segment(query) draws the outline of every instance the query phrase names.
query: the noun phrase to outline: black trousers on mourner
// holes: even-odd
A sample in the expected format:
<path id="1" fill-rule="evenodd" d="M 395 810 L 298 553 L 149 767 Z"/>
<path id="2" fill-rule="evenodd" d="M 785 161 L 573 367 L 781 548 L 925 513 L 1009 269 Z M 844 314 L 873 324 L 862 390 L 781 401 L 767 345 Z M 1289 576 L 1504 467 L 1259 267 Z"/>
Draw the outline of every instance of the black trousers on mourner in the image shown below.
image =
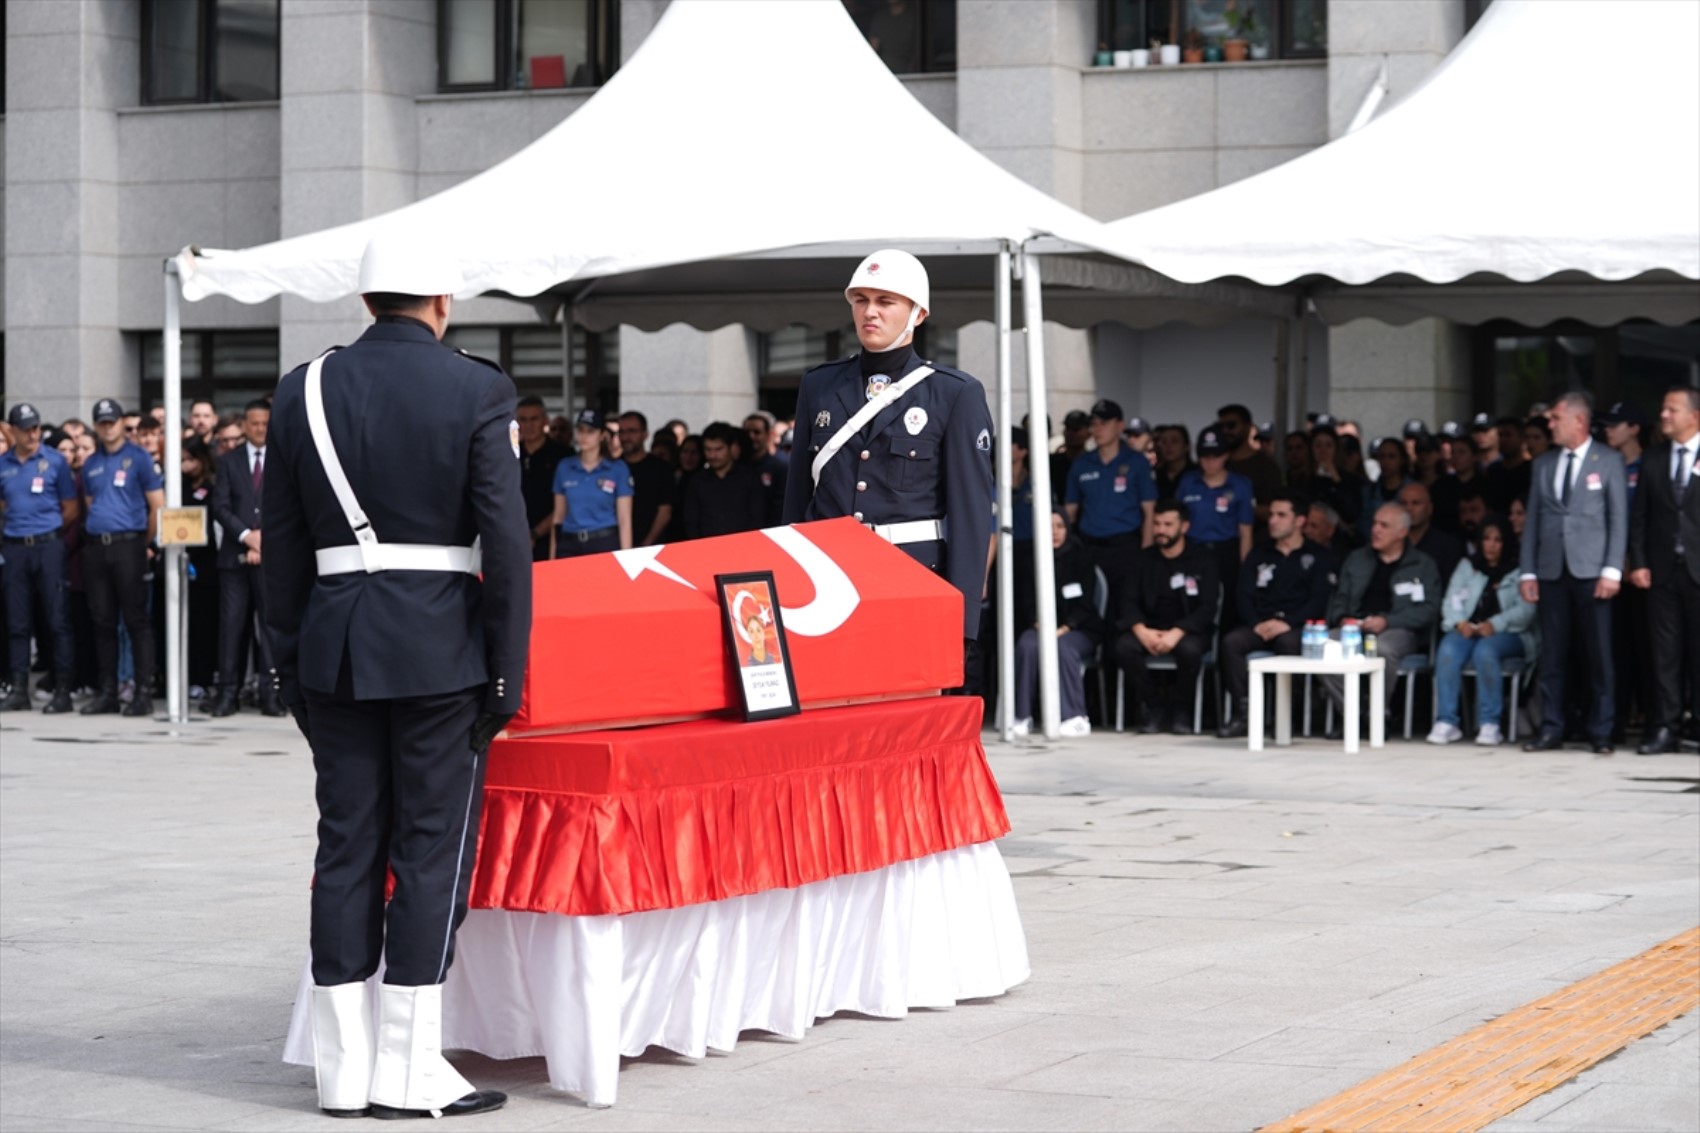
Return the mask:
<path id="1" fill-rule="evenodd" d="M 1140 712 L 1155 711 L 1163 702 L 1157 686 L 1155 673 L 1147 668 L 1147 661 L 1152 659 L 1138 639 L 1130 632 L 1117 635 L 1113 652 L 1133 691 Z M 1210 634 L 1185 633 L 1170 655 L 1175 660 L 1177 668 L 1171 703 L 1177 705 L 1190 704 L 1204 655 L 1210 647 Z"/>
<path id="2" fill-rule="evenodd" d="M 1645 592 L 1648 604 L 1652 652 L 1650 663 L 1656 694 L 1648 722 L 1650 727 L 1664 726 L 1674 730 L 1679 727 L 1685 699 L 1690 710 L 1700 715 L 1700 587 L 1686 573 L 1680 557 L 1671 577 L 1656 578 L 1651 589 Z"/>
<path id="3" fill-rule="evenodd" d="M 222 689 L 232 695 L 242 688 L 251 646 L 257 643 L 263 677 L 272 667 L 271 652 L 264 628 L 264 599 L 260 568 L 242 564 L 219 569 L 218 578 L 220 600 L 219 623 L 220 629 L 219 678 Z M 262 696 L 266 696 L 270 681 L 261 681 Z"/>
<path id="4" fill-rule="evenodd" d="M 119 540 L 102 543 L 100 535 L 85 535 L 82 561 L 89 616 L 93 624 L 98 674 L 103 688 L 116 689 L 119 648 L 118 626 L 121 619 L 130 634 L 137 690 L 145 696 L 154 677 L 155 652 L 153 631 L 148 609 L 147 544 L 139 531 Z"/>
<path id="5" fill-rule="evenodd" d="M 1556 581 L 1539 580 L 1538 620 L 1541 634 L 1540 683 L 1543 719 L 1541 729 L 1542 736 L 1561 736 L 1564 731 L 1564 714 L 1567 692 L 1586 709 L 1586 730 L 1591 741 L 1608 743 L 1613 731 L 1615 715 L 1615 678 L 1612 651 L 1612 603 L 1594 598 L 1597 578 L 1576 578 L 1566 569 Z M 1566 690 L 1569 665 L 1573 652 L 1581 659 L 1584 674 L 1581 688 Z"/>
<path id="6" fill-rule="evenodd" d="M 484 691 L 482 686 L 448 694 L 392 700 L 355 701 L 347 694 L 340 696 L 306 691 L 320 817 L 311 910 L 311 952 L 314 983 L 329 987 L 367 979 L 385 962 L 384 983 L 405 987 L 443 983 L 452 961 L 454 934 L 466 915 L 482 803 L 485 763 L 470 749 L 470 735 Z M 394 875 L 395 892 L 385 908 L 386 868 Z"/>

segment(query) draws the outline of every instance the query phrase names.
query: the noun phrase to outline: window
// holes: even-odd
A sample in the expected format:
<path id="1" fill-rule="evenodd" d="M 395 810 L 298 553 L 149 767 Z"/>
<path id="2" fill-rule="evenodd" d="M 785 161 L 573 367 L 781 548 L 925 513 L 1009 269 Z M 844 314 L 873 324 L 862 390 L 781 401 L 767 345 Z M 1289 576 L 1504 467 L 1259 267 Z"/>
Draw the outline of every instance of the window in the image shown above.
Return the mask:
<path id="1" fill-rule="evenodd" d="M 571 370 L 574 405 L 565 406 L 563 396 L 562 338 L 560 327 L 526 325 L 518 326 L 451 326 L 444 335 L 446 345 L 498 362 L 514 381 L 519 395 L 541 397 L 551 416 L 589 406 L 613 413 L 619 409 L 619 357 L 617 332 L 597 333 L 573 328 Z"/>
<path id="2" fill-rule="evenodd" d="M 842 0 L 856 25 L 880 57 L 896 75 L 956 70 L 956 0 Z"/>
<path id="3" fill-rule="evenodd" d="M 211 399 L 221 413 L 239 411 L 250 400 L 271 395 L 280 376 L 278 333 L 274 330 L 253 331 L 184 331 L 181 336 L 181 376 L 182 402 L 185 414 L 192 400 Z M 163 335 L 155 332 L 141 335 L 141 396 L 145 408 L 164 404 L 164 374 Z"/>
<path id="4" fill-rule="evenodd" d="M 1146 47 L 1153 41 L 1175 44 L 1184 42 L 1189 33 L 1196 32 L 1204 44 L 1219 44 L 1227 38 L 1243 38 L 1251 42 L 1251 58 L 1321 58 L 1327 54 L 1327 0 L 1099 0 L 1100 41 L 1117 51 Z"/>
<path id="5" fill-rule="evenodd" d="M 438 0 L 439 89 L 446 92 L 459 91 L 593 87 L 605 82 L 618 66 L 618 0 Z"/>
<path id="6" fill-rule="evenodd" d="M 793 324 L 784 329 L 758 334 L 759 407 L 786 419 L 793 415 L 802 373 L 819 365 L 848 356 L 858 349 L 855 333 L 849 326 L 828 331 Z M 940 365 L 956 367 L 958 356 L 958 332 L 924 323 L 916 330 L 916 350 L 922 357 Z"/>
<path id="7" fill-rule="evenodd" d="M 1629 322 L 1610 329 L 1565 322 L 1537 330 L 1506 322 L 1491 322 L 1474 330 L 1474 395 L 1478 408 L 1498 414 L 1524 415 L 1533 403 L 1549 403 L 1567 390 L 1587 390 L 1594 396 L 1597 409 L 1619 400 L 1628 400 L 1655 416 L 1666 389 L 1673 385 L 1692 384 L 1700 368 L 1700 322 L 1673 327 Z"/>
<path id="8" fill-rule="evenodd" d="M 279 0 L 144 0 L 142 11 L 142 101 L 146 104 L 197 103 L 277 100 L 279 91 Z"/>

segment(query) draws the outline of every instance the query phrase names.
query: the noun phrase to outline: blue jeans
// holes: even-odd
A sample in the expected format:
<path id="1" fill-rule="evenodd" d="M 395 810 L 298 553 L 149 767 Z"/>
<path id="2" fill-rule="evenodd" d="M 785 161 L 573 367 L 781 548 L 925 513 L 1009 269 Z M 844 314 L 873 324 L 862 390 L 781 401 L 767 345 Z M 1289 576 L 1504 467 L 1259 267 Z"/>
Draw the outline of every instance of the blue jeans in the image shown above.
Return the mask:
<path id="1" fill-rule="evenodd" d="M 1436 656 L 1435 691 L 1439 722 L 1459 726 L 1462 671 L 1467 665 L 1474 665 L 1477 679 L 1478 726 L 1500 725 L 1503 713 L 1503 661 L 1524 657 L 1521 637 L 1514 633 L 1496 633 L 1485 638 L 1466 638 L 1456 631 L 1450 631 L 1440 641 Z"/>

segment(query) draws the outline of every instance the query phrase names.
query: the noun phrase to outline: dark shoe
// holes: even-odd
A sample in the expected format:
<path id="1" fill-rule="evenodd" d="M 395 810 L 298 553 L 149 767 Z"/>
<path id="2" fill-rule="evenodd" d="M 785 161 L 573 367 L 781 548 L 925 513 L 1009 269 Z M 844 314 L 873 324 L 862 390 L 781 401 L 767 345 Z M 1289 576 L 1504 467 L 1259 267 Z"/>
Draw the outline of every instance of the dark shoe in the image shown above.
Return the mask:
<path id="1" fill-rule="evenodd" d="M 12 672 L 11 690 L 0 704 L 0 711 L 15 711 L 28 709 L 32 706 L 29 688 L 29 672 L 25 670 Z"/>
<path id="2" fill-rule="evenodd" d="M 289 714 L 279 698 L 275 695 L 263 696 L 260 700 L 260 711 L 263 716 L 270 717 L 281 717 Z"/>
<path id="3" fill-rule="evenodd" d="M 86 716 L 105 714 L 111 714 L 120 712 L 123 706 L 117 695 L 116 688 L 108 685 L 103 685 L 93 699 L 79 710 L 80 714 Z"/>
<path id="4" fill-rule="evenodd" d="M 320 1112 L 327 1116 L 335 1118 L 362 1118 L 372 1115 L 370 1106 L 359 1109 L 330 1109 L 321 1107 Z M 421 1116 L 429 1116 L 428 1112 Z"/>
<path id="5" fill-rule="evenodd" d="M 1648 755 L 1679 752 L 1680 745 L 1673 731 L 1667 727 L 1660 727 L 1645 737 L 1645 741 L 1637 749 L 1638 755 Z"/>
<path id="6" fill-rule="evenodd" d="M 1137 730 L 1139 734 L 1149 735 L 1160 733 L 1162 729 L 1159 715 L 1155 710 L 1147 709 L 1142 712 Z"/>
<path id="7" fill-rule="evenodd" d="M 492 1111 L 502 1108 L 507 1100 L 507 1095 L 499 1091 L 474 1091 L 439 1110 L 442 1117 L 460 1116 Z M 433 1111 L 395 1108 L 374 1103 L 370 1107 L 370 1116 L 382 1120 L 428 1118 L 434 1116 Z"/>
<path id="8" fill-rule="evenodd" d="M 213 717 L 227 717 L 235 714 L 238 709 L 238 702 L 237 695 L 232 692 L 220 692 L 219 696 L 208 714 Z"/>
<path id="9" fill-rule="evenodd" d="M 73 711 L 74 707 L 70 692 L 70 683 L 68 679 L 60 681 L 48 704 L 43 707 L 43 713 L 52 715 L 69 713 Z"/>
<path id="10" fill-rule="evenodd" d="M 1591 747 L 1592 753 L 1596 755 L 1611 755 L 1616 751 L 1609 740 L 1597 740 L 1592 742 Z"/>
<path id="11" fill-rule="evenodd" d="M 51 694 L 57 690 L 59 686 L 57 674 L 47 673 L 36 683 L 36 692 Z"/>
<path id="12" fill-rule="evenodd" d="M 139 690 L 132 699 L 122 708 L 121 715 L 127 717 L 151 717 L 153 713 L 153 703 L 151 697 Z"/>
<path id="13" fill-rule="evenodd" d="M 1553 751 L 1563 749 L 1563 740 L 1561 736 L 1552 734 L 1542 734 L 1524 744 L 1522 750 L 1527 752 Z"/>

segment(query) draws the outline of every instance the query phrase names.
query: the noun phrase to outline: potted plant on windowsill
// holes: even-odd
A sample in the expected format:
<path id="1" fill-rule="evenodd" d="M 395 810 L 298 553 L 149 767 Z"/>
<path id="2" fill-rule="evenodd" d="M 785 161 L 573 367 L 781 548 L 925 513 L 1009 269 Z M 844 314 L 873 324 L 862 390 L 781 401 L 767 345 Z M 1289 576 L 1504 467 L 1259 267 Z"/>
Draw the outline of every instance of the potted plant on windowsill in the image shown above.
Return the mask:
<path id="1" fill-rule="evenodd" d="M 1239 0 L 1228 0 L 1224 15 L 1230 33 L 1223 43 L 1223 52 L 1227 62 L 1240 62 L 1246 60 L 1251 50 L 1252 41 L 1256 35 L 1258 22 L 1256 9 L 1248 4 L 1244 9 L 1239 6 Z"/>
<path id="2" fill-rule="evenodd" d="M 1186 32 L 1182 55 L 1183 63 L 1194 64 L 1203 62 L 1204 50 L 1202 35 L 1195 27 Z"/>

